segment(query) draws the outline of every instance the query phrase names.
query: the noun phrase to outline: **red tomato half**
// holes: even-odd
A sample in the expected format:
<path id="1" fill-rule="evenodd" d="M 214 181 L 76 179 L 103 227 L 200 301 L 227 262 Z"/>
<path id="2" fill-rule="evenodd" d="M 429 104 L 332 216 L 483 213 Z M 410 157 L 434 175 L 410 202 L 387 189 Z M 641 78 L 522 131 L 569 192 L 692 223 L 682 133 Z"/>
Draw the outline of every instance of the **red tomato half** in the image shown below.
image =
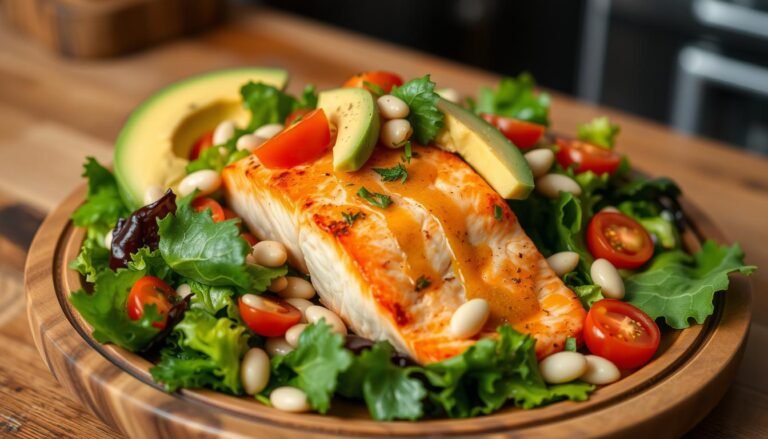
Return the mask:
<path id="1" fill-rule="evenodd" d="M 389 93 L 394 86 L 401 86 L 403 83 L 403 79 L 398 75 L 394 73 L 385 71 L 370 71 L 355 75 L 347 80 L 343 85 L 343 87 L 357 88 L 364 88 L 371 91 L 366 85 L 365 82 L 377 85 L 387 93 Z"/>
<path id="2" fill-rule="evenodd" d="M 258 157 L 262 164 L 268 168 L 288 168 L 312 161 L 323 155 L 330 145 L 330 126 L 323 109 L 316 109 L 302 118 L 299 122 L 288 127 L 261 145 L 254 153 Z"/>
<path id="3" fill-rule="evenodd" d="M 250 329 L 257 334 L 264 336 L 271 337 L 282 336 L 291 327 L 300 321 L 301 317 L 301 312 L 296 308 L 284 301 L 279 299 L 272 299 L 254 295 L 255 299 L 257 306 L 251 306 L 245 303 L 241 298 L 239 301 L 239 309 L 241 316 Z"/>
<path id="4" fill-rule="evenodd" d="M 254 246 L 258 241 L 256 237 L 252 234 L 247 232 L 243 232 L 240 236 L 251 246 Z"/>
<path id="5" fill-rule="evenodd" d="M 654 249 L 653 241 L 643 226 L 633 219 L 621 213 L 615 212 L 599 212 L 592 219 L 587 229 L 587 245 L 592 255 L 596 258 L 605 258 L 618 268 L 634 269 L 642 266 L 652 257 Z"/>
<path id="6" fill-rule="evenodd" d="M 189 156 L 189 160 L 196 160 L 203 151 L 213 146 L 213 130 L 202 135 L 195 143 L 190 151 Z"/>
<path id="7" fill-rule="evenodd" d="M 646 364 L 652 357 L 658 348 L 660 341 L 660 332 L 658 326 L 646 313 L 632 305 L 615 299 L 603 299 L 593 304 L 586 317 L 583 334 L 586 345 L 593 354 L 606 358 L 622 369 L 634 369 Z"/>
<path id="8" fill-rule="evenodd" d="M 216 201 L 210 198 L 206 197 L 198 197 L 192 201 L 191 205 L 196 212 L 203 212 L 207 210 L 211 210 L 211 215 L 214 222 L 220 222 L 226 220 L 225 212 L 221 205 Z"/>
<path id="9" fill-rule="evenodd" d="M 144 276 L 137 281 L 131 288 L 127 301 L 127 312 L 130 319 L 135 320 L 141 319 L 144 313 L 144 308 L 148 305 L 155 305 L 158 313 L 163 319 L 153 323 L 153 326 L 159 329 L 164 329 L 167 323 L 168 314 L 172 307 L 169 298 L 173 296 L 175 292 L 173 288 L 157 277 L 151 276 Z"/>
<path id="10" fill-rule="evenodd" d="M 481 113 L 481 117 L 501 131 L 503 135 L 507 138 L 520 149 L 527 149 L 533 147 L 539 140 L 545 131 L 546 127 L 542 125 L 537 124 L 512 118 L 485 113 Z"/>
<path id="11" fill-rule="evenodd" d="M 291 125 L 296 122 L 300 121 L 306 115 L 313 110 L 306 108 L 302 108 L 296 110 L 287 116 L 284 125 L 287 127 Z"/>
<path id="12" fill-rule="evenodd" d="M 575 166 L 575 172 L 579 173 L 591 171 L 597 174 L 607 173 L 612 174 L 618 169 L 621 161 L 621 156 L 613 151 L 593 145 L 589 143 L 573 139 L 568 139 L 558 138 L 556 141 L 558 148 L 556 156 L 558 163 L 565 168 Z"/>

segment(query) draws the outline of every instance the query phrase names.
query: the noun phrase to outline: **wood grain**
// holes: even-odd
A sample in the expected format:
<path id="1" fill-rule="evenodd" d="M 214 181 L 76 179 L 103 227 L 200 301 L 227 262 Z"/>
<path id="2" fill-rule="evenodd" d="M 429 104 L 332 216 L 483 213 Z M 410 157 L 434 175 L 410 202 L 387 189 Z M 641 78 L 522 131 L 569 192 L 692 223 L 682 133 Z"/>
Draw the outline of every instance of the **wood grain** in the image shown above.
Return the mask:
<path id="1" fill-rule="evenodd" d="M 36 159 L 25 162 L 23 172 L 10 160 L 0 160 L 0 198 L 5 202 L 32 206 L 39 211 L 49 211 L 79 183 L 80 159 L 90 153 L 108 161 L 113 140 L 131 108 L 160 86 L 195 72 L 238 65 L 270 65 L 290 68 L 293 78 L 291 88 L 296 92 L 307 80 L 325 87 L 340 83 L 348 74 L 371 67 L 395 69 L 408 76 L 432 72 L 440 82 L 472 94 L 480 86 L 494 83 L 498 76 L 267 10 L 238 12 L 231 24 L 192 39 L 175 41 L 129 57 L 98 63 L 79 63 L 56 56 L 0 23 L 0 159 L 21 154 L 16 148 Z M 687 194 L 727 235 L 727 239 L 741 242 L 751 263 L 768 268 L 768 228 L 764 227 L 768 211 L 768 161 L 707 140 L 675 134 L 662 127 L 615 111 L 583 104 L 555 94 L 551 118 L 557 130 L 568 131 L 594 115 L 608 114 L 622 124 L 619 148 L 629 154 L 635 165 L 654 175 L 665 174 L 675 178 Z M 107 436 L 111 430 L 74 402 L 46 371 L 33 347 L 25 315 L 18 315 L 18 305 L 0 325 L 0 338 L 17 341 L 2 348 L 5 359 L 0 364 L 0 376 L 11 377 L 21 390 L 12 393 L 3 386 L 0 391 L 0 431 L 20 437 Z M 752 276 L 756 289 L 753 326 L 736 385 L 695 430 L 692 437 L 714 436 L 768 437 L 767 405 L 768 385 L 764 372 L 768 365 L 768 296 L 760 293 L 768 288 L 768 271 L 763 269 Z M 17 245 L 13 226 L 0 231 L 0 267 L 3 281 L 14 287 L 3 289 L 2 303 L 22 303 L 21 272 L 26 249 Z M 48 161 L 48 151 L 61 137 L 68 152 Z M 26 415 L 29 407 L 45 407 L 32 416 Z M 40 125 L 48 132 L 42 137 L 34 133 Z"/>

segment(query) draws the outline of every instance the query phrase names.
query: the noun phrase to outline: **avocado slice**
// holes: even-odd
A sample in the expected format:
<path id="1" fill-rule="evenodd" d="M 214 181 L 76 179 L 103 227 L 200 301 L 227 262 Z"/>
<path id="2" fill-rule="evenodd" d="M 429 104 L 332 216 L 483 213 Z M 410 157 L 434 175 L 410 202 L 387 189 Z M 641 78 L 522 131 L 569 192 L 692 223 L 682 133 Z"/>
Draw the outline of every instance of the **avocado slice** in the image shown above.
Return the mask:
<path id="1" fill-rule="evenodd" d="M 117 138 L 114 159 L 114 170 L 121 193 L 126 205 L 133 209 L 143 206 L 144 193 L 150 186 L 173 187 L 184 176 L 189 152 L 197 138 L 215 128 L 217 124 L 226 119 L 231 119 L 241 126 L 247 125 L 251 114 L 242 106 L 240 87 L 249 81 L 265 83 L 282 89 L 288 81 L 288 72 L 279 69 L 247 67 L 214 71 L 188 78 L 165 87 L 151 96 L 132 112 Z"/>
<path id="2" fill-rule="evenodd" d="M 380 123 L 377 105 L 371 93 L 361 88 L 341 88 L 322 92 L 319 95 L 317 107 L 323 109 L 331 124 L 335 126 L 337 130 L 336 141 L 333 147 L 333 165 L 335 171 L 353 172 L 361 168 L 372 154 L 379 137 Z"/>
<path id="3" fill-rule="evenodd" d="M 516 146 L 515 146 L 494 127 L 468 110 L 441 98 L 437 104 L 438 109 L 445 114 L 444 125 L 438 133 L 434 143 L 443 150 L 459 154 L 471 166 L 505 199 L 525 199 L 534 187 L 533 176 L 527 162 Z"/>

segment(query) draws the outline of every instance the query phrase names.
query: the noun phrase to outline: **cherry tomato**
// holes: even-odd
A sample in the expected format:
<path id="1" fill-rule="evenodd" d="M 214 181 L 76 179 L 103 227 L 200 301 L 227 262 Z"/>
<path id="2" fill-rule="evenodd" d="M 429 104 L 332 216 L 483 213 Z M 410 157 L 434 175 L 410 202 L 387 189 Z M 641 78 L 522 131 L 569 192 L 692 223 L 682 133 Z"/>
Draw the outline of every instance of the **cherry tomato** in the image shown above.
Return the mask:
<path id="1" fill-rule="evenodd" d="M 575 172 L 579 173 L 591 171 L 597 174 L 614 173 L 619 167 L 621 160 L 621 156 L 613 151 L 585 142 L 573 139 L 568 139 L 558 138 L 556 142 L 558 146 L 558 150 L 556 156 L 558 163 L 565 168 L 575 165 Z"/>
<path id="2" fill-rule="evenodd" d="M 647 262 L 653 255 L 654 247 L 652 239 L 643 226 L 633 219 L 621 213 L 615 212 L 599 212 L 592 219 L 587 229 L 587 245 L 592 255 L 596 258 L 604 258 L 611 262 L 615 267 L 631 269 L 638 268 Z"/>
<path id="3" fill-rule="evenodd" d="M 189 154 L 189 160 L 196 160 L 200 155 L 203 151 L 213 146 L 213 131 L 209 131 L 201 136 L 194 144 Z"/>
<path id="4" fill-rule="evenodd" d="M 288 115 L 285 121 L 285 126 L 287 127 L 291 125 L 296 122 L 300 121 L 305 116 L 313 110 L 306 108 L 302 108 L 296 110 Z"/>
<path id="5" fill-rule="evenodd" d="M 366 85 L 366 82 L 379 86 L 385 93 L 389 93 L 394 86 L 401 86 L 403 83 L 403 79 L 398 75 L 394 73 L 385 71 L 370 71 L 355 75 L 347 80 L 343 85 L 343 87 L 357 88 L 364 88 L 371 91 Z"/>
<path id="6" fill-rule="evenodd" d="M 512 118 L 485 113 L 481 113 L 481 117 L 501 131 L 503 135 L 507 138 L 520 149 L 527 149 L 533 147 L 539 140 L 545 131 L 546 127 L 542 125 L 537 124 Z"/>
<path id="7" fill-rule="evenodd" d="M 316 109 L 302 118 L 298 123 L 290 126 L 262 144 L 254 153 L 258 157 L 262 164 L 268 168 L 290 168 L 317 159 L 325 153 L 330 143 L 330 126 L 323 109 Z"/>
<path id="8" fill-rule="evenodd" d="M 637 368 L 647 363 L 655 353 L 660 343 L 660 332 L 658 326 L 646 313 L 632 305 L 615 299 L 603 299 L 593 304 L 586 317 L 583 334 L 586 345 L 593 354 L 603 357 L 611 361 L 618 367 L 624 369 L 632 369 Z"/>
<path id="9" fill-rule="evenodd" d="M 243 232 L 240 236 L 251 246 L 255 245 L 258 241 L 256 237 L 252 234 L 247 232 Z"/>
<path id="10" fill-rule="evenodd" d="M 233 219 L 239 219 L 239 216 L 232 210 L 226 207 L 223 207 L 224 216 L 226 220 Z"/>
<path id="11" fill-rule="evenodd" d="M 127 301 L 127 312 L 130 319 L 135 320 L 141 319 L 144 313 L 144 308 L 148 305 L 154 305 L 162 319 L 151 324 L 160 330 L 164 329 L 167 323 L 168 314 L 172 307 L 169 298 L 173 296 L 175 292 L 171 287 L 159 278 L 152 276 L 144 276 L 137 281 L 131 288 Z"/>
<path id="12" fill-rule="evenodd" d="M 191 205 L 196 212 L 203 212 L 207 210 L 211 210 L 211 215 L 214 222 L 220 222 L 226 220 L 225 212 L 221 205 L 216 201 L 210 198 L 206 197 L 198 197 L 192 201 Z"/>
<path id="13" fill-rule="evenodd" d="M 247 304 L 241 299 L 239 302 L 239 309 L 241 316 L 250 329 L 257 334 L 264 336 L 271 337 L 282 336 L 291 327 L 300 321 L 301 317 L 301 312 L 296 308 L 281 299 L 272 299 L 260 296 L 255 296 L 258 306 L 254 307 Z"/>

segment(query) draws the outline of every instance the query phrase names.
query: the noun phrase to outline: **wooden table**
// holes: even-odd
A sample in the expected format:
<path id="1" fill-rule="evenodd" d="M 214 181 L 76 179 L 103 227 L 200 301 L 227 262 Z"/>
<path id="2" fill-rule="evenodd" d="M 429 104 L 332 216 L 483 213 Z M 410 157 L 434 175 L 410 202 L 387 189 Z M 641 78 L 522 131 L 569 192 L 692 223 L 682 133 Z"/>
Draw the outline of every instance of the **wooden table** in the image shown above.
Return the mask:
<path id="1" fill-rule="evenodd" d="M 474 94 L 480 85 L 496 83 L 497 76 L 447 61 L 269 11 L 241 11 L 230 25 L 193 39 L 175 42 L 149 51 L 116 60 L 84 63 L 57 58 L 0 24 L 0 230 L 0 345 L 3 353 L 0 362 L 0 433 L 23 437 L 75 436 L 104 438 L 118 435 L 68 396 L 48 372 L 33 345 L 25 313 L 22 274 L 26 252 L 37 227 L 50 209 L 79 183 L 81 164 L 87 154 L 111 162 L 112 144 L 123 121 L 133 107 L 159 86 L 197 72 L 236 65 L 280 66 L 291 71 L 293 92 L 309 81 L 322 88 L 337 85 L 353 72 L 378 68 L 394 69 L 407 78 L 429 72 L 441 86 L 451 86 L 467 94 Z M 573 132 L 576 124 L 605 113 L 623 126 L 618 147 L 631 156 L 634 165 L 650 174 L 674 176 L 688 197 L 710 215 L 732 240 L 741 242 L 750 262 L 764 268 L 752 277 L 755 287 L 753 324 L 745 358 L 736 382 L 717 408 L 690 435 L 768 437 L 768 354 L 764 348 L 768 343 L 768 244 L 768 160 L 709 141 L 676 134 L 662 127 L 619 112 L 583 104 L 555 94 L 552 112 L 553 125 L 560 131 Z"/>

